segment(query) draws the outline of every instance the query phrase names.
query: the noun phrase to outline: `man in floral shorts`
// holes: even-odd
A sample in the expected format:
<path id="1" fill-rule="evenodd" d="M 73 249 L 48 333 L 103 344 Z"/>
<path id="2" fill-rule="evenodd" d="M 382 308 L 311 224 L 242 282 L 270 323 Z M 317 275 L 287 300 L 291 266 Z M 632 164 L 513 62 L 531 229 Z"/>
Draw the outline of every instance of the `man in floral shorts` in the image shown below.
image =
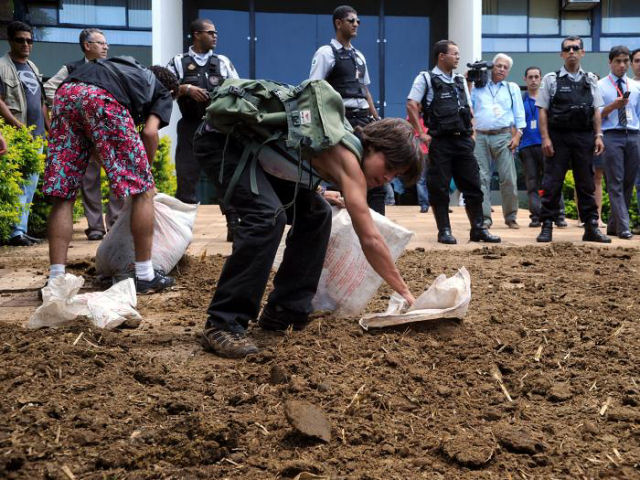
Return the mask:
<path id="1" fill-rule="evenodd" d="M 154 214 L 153 207 L 153 192 L 154 184 L 149 160 L 154 158 L 158 143 L 158 130 L 169 123 L 173 98 L 178 86 L 175 76 L 164 67 L 145 68 L 130 57 L 117 57 L 87 63 L 75 69 L 56 91 L 52 113 L 52 121 L 43 186 L 43 193 L 52 197 L 53 204 L 48 223 L 49 253 L 51 266 L 49 280 L 64 274 L 68 248 L 71 240 L 73 227 L 72 219 L 73 205 L 91 154 L 94 149 L 106 172 L 111 189 L 118 198 L 132 196 L 131 215 L 131 230 L 134 242 L 136 286 L 138 293 L 150 293 L 160 291 L 173 285 L 175 279 L 153 269 L 151 258 Z M 138 135 L 136 125 L 144 125 Z"/>

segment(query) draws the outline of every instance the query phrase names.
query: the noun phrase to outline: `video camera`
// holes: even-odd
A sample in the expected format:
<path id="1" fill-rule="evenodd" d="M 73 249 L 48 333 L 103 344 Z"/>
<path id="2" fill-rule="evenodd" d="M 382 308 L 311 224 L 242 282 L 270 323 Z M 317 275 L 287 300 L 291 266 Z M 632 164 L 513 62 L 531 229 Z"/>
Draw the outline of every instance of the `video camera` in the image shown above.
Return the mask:
<path id="1" fill-rule="evenodd" d="M 492 62 L 480 61 L 472 63 L 467 63 L 468 71 L 468 80 L 473 83 L 476 88 L 481 88 L 485 86 L 488 82 L 489 78 L 489 72 L 494 66 Z"/>

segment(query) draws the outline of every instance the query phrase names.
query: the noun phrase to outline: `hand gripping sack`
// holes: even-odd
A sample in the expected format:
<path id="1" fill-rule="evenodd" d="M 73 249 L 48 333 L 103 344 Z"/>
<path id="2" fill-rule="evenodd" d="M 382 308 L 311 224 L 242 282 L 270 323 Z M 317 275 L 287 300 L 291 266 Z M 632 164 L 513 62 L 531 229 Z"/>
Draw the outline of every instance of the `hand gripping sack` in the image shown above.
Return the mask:
<path id="1" fill-rule="evenodd" d="M 186 204 L 168 195 L 160 193 L 154 197 L 154 229 L 152 251 L 152 261 L 154 269 L 160 269 L 167 273 L 172 270 L 184 254 L 192 239 L 192 232 L 197 212 L 197 205 Z M 131 220 L 131 203 L 129 198 L 122 212 L 99 246 L 96 255 L 96 269 L 98 274 L 109 276 L 119 276 L 133 271 L 135 259 L 133 239 L 130 228 Z"/>

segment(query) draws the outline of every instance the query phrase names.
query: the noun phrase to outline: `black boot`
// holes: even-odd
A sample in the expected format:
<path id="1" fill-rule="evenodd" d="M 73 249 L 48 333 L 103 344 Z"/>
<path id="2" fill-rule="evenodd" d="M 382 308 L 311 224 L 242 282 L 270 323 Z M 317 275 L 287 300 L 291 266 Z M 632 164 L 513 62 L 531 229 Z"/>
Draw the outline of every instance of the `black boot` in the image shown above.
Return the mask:
<path id="1" fill-rule="evenodd" d="M 441 206 L 432 205 L 432 207 L 438 230 L 437 242 L 445 244 L 456 244 L 457 240 L 452 236 L 449 217 L 448 206 Z"/>
<path id="2" fill-rule="evenodd" d="M 584 226 L 585 230 L 582 239 L 584 241 L 589 241 L 603 243 L 611 243 L 611 239 L 603 234 L 598 227 L 598 219 L 592 220 L 594 219 L 586 221 Z"/>
<path id="3" fill-rule="evenodd" d="M 545 219 L 543 222 L 540 234 L 537 237 L 537 242 L 546 243 L 551 242 L 552 240 L 553 221 L 549 219 Z"/>
<path id="4" fill-rule="evenodd" d="M 471 227 L 470 236 L 470 241 L 476 242 L 497 243 L 501 243 L 501 237 L 494 235 L 492 235 L 484 224 L 484 221 L 482 209 L 482 204 L 471 205 L 467 204 L 465 207 L 466 212 L 470 222 Z"/>

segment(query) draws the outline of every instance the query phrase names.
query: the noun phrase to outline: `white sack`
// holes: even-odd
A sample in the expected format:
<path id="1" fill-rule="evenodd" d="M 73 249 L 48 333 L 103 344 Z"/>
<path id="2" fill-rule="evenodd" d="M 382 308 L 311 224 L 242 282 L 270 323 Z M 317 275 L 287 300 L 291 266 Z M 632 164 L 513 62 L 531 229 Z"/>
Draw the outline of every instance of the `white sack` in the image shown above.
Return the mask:
<path id="1" fill-rule="evenodd" d="M 317 291 L 312 302 L 313 309 L 333 311 L 338 315 L 350 316 L 359 314 L 377 291 L 383 280 L 370 266 L 361 248 L 359 240 L 354 230 L 347 210 L 333 207 L 332 229 L 322 272 Z M 370 210 L 374 222 L 388 246 L 394 261 L 399 257 L 412 237 L 414 233 L 383 216 Z M 280 245 L 274 266 L 277 268 L 281 262 L 284 246 L 284 240 Z"/>
<path id="2" fill-rule="evenodd" d="M 413 306 L 404 312 L 408 303 L 397 292 L 391 297 L 387 310 L 384 314 L 372 314 L 366 315 L 358 322 L 363 329 L 384 327 L 440 318 L 457 318 L 462 319 L 466 315 L 471 297 L 470 275 L 466 268 L 462 267 L 454 276 L 448 278 L 443 274 L 439 275 L 431 286 L 417 298 Z"/>
<path id="3" fill-rule="evenodd" d="M 154 269 L 162 269 L 166 274 L 172 270 L 184 254 L 192 239 L 192 232 L 197 212 L 197 205 L 186 204 L 166 194 L 158 193 L 154 198 L 154 230 L 152 250 L 152 262 Z M 127 199 L 124 207 L 116 222 L 107 234 L 99 246 L 96 253 L 96 267 L 97 273 L 106 276 L 115 276 L 134 271 L 135 254 L 133 240 L 130 229 L 131 215 L 131 200 Z"/>
<path id="4" fill-rule="evenodd" d="M 110 329 L 115 328 L 127 320 L 140 320 L 141 316 L 135 309 L 137 302 L 135 285 L 133 279 L 129 278 L 117 283 L 104 292 L 78 293 L 84 282 L 83 278 L 68 273 L 49 281 L 48 285 L 42 289 L 43 303 L 36 310 L 25 326 L 29 328 L 55 327 L 68 323 L 80 316 L 87 317 L 96 327 Z"/>

